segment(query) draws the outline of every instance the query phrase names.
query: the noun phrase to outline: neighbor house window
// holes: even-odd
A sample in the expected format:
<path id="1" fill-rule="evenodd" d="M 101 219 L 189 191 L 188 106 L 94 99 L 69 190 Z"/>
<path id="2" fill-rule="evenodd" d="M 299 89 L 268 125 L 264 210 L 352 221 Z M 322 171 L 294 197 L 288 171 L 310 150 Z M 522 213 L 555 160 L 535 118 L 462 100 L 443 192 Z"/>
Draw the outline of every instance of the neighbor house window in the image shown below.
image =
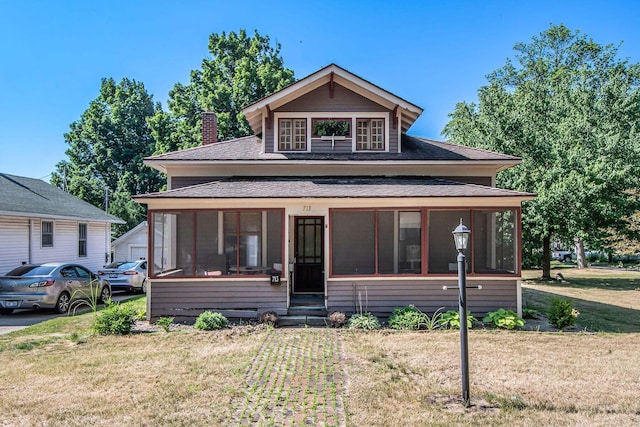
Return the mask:
<path id="1" fill-rule="evenodd" d="M 41 221 L 41 243 L 42 247 L 53 247 L 53 230 L 54 230 L 52 221 Z"/>
<path id="2" fill-rule="evenodd" d="M 357 133 L 356 146 L 357 150 L 363 150 L 380 151 L 385 149 L 384 134 L 384 120 L 380 119 L 357 119 Z"/>
<path id="3" fill-rule="evenodd" d="M 78 257 L 87 257 L 87 224 L 82 224 L 78 224 Z"/>
<path id="4" fill-rule="evenodd" d="M 150 256 L 153 261 L 153 276 L 217 276 L 243 274 L 267 274 L 275 265 L 282 269 L 282 210 L 250 210 L 234 211 L 201 210 L 193 212 L 152 212 L 154 228 L 152 251 Z"/>
<path id="5" fill-rule="evenodd" d="M 332 273 L 337 275 L 396 274 L 420 274 L 422 270 L 421 242 L 422 228 L 421 212 L 414 211 L 381 210 L 361 211 L 336 210 L 332 214 Z"/>
<path id="6" fill-rule="evenodd" d="M 306 119 L 281 119 L 279 122 L 279 151 L 303 151 L 307 149 L 307 144 Z"/>

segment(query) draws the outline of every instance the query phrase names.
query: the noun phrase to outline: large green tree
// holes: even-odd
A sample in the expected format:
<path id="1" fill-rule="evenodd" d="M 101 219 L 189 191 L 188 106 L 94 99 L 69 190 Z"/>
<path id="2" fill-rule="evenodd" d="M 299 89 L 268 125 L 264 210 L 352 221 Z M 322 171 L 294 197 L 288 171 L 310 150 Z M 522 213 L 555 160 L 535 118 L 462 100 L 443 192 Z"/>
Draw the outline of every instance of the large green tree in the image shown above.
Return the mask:
<path id="1" fill-rule="evenodd" d="M 201 129 L 201 113 L 208 110 L 216 112 L 218 120 L 218 135 L 221 140 L 250 135 L 251 130 L 241 111 L 246 106 L 294 82 L 294 72 L 284 67 L 279 44 L 272 46 L 268 36 L 262 36 L 255 30 L 253 37 L 248 37 L 245 30 L 241 30 L 237 33 L 233 32 L 210 35 L 208 47 L 211 57 L 203 59 L 201 69 L 191 70 L 190 83 L 186 85 L 177 83 L 169 93 L 168 112 L 158 111 L 150 122 L 157 145 L 157 152 L 161 153 L 200 145 L 202 140 Z"/>
<path id="2" fill-rule="evenodd" d="M 523 213 L 523 227 L 525 260 L 542 248 L 543 277 L 550 277 L 550 245 L 552 241 L 575 242 L 582 262 L 584 251 L 583 242 L 598 246 L 612 230 L 627 231 L 625 219 L 638 209 L 637 189 L 640 169 L 640 138 L 638 126 L 640 118 L 640 66 L 618 58 L 618 46 L 599 44 L 579 32 L 559 25 L 551 27 L 529 42 L 516 44 L 514 58 L 507 60 L 506 65 L 487 76 L 489 83 L 479 89 L 477 103 L 458 103 L 442 134 L 458 143 L 502 152 L 521 157 L 523 164 L 499 174 L 498 185 L 509 188 L 538 194 L 535 200 L 525 203 Z"/>
<path id="3" fill-rule="evenodd" d="M 117 83 L 111 78 L 102 79 L 99 95 L 82 114 L 79 120 L 70 125 L 70 131 L 63 136 L 69 147 L 66 152 L 68 159 L 58 163 L 51 179 L 51 183 L 104 210 L 107 199 L 104 194 L 108 192 L 109 212 L 125 220 L 127 224 L 115 227 L 116 234 L 120 234 L 136 225 L 145 219 L 145 208 L 131 200 L 132 195 L 158 191 L 164 183 L 164 178 L 156 171 L 143 165 L 143 157 L 154 154 L 155 144 L 147 120 L 160 110 L 159 105 L 154 105 L 152 98 L 147 92 L 142 83 L 126 78 Z"/>

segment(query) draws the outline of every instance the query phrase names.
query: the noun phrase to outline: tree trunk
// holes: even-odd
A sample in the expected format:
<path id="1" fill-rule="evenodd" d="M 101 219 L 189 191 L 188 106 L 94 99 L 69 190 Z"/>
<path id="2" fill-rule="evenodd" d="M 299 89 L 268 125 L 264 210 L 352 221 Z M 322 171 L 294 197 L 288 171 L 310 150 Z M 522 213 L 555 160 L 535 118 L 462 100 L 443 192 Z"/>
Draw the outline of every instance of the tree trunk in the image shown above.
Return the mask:
<path id="1" fill-rule="evenodd" d="M 542 265 L 542 279 L 551 279 L 550 269 L 551 257 L 551 239 L 549 235 L 543 237 L 543 242 Z"/>
<path id="2" fill-rule="evenodd" d="M 579 237 L 575 237 L 574 239 L 576 258 L 577 256 L 577 268 L 579 269 L 583 269 L 587 267 L 586 258 L 585 256 L 584 245 L 582 241 Z"/>

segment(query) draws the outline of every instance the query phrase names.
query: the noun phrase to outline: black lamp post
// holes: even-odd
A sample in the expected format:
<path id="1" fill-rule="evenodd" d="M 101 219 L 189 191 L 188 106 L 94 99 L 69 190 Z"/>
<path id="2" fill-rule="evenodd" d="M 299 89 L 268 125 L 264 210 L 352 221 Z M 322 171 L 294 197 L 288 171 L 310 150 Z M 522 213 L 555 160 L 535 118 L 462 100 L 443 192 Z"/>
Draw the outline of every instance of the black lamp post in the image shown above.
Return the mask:
<path id="1" fill-rule="evenodd" d="M 464 225 L 461 218 L 460 223 L 453 232 L 455 245 L 458 252 L 457 260 L 458 266 L 459 311 L 460 323 L 461 366 L 462 374 L 462 397 L 466 408 L 470 405 L 469 382 L 468 359 L 468 341 L 467 318 L 466 285 L 466 258 L 464 252 L 467 248 L 471 230 Z"/>

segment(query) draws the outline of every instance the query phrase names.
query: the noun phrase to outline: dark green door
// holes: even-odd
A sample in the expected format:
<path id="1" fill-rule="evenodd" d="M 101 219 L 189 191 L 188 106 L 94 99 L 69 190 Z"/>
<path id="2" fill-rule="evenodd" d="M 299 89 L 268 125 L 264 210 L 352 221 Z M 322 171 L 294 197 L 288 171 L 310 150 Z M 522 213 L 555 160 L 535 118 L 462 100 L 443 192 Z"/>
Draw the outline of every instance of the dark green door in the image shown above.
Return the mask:
<path id="1" fill-rule="evenodd" d="M 323 253 L 324 243 L 323 241 L 324 217 L 295 217 L 295 246 L 294 293 L 320 293 L 324 292 L 324 264 Z"/>

